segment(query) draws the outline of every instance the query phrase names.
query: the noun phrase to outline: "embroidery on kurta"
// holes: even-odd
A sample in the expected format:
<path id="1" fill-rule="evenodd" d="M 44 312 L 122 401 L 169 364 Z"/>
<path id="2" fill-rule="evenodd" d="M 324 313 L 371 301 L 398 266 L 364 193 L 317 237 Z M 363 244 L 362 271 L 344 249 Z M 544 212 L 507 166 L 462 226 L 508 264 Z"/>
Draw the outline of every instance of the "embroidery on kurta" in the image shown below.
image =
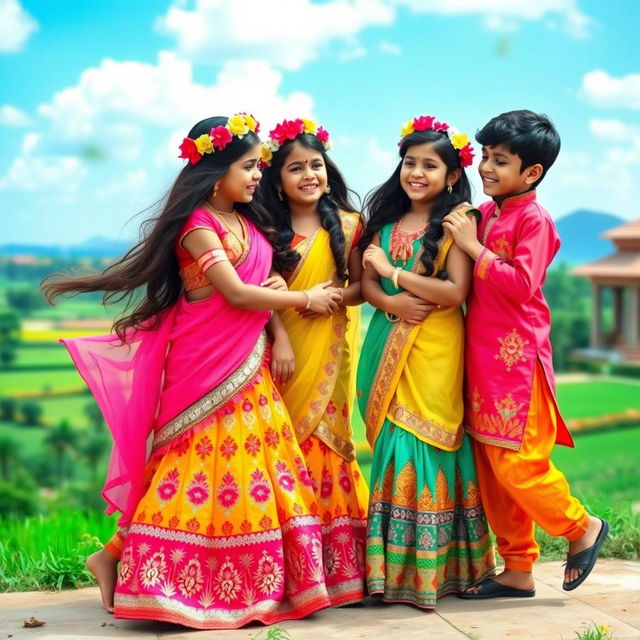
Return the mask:
<path id="1" fill-rule="evenodd" d="M 524 355 L 524 348 L 529 344 L 529 340 L 523 339 L 515 327 L 503 337 L 498 337 L 497 340 L 500 345 L 499 353 L 494 355 L 494 359 L 498 360 L 502 360 L 505 364 L 507 371 L 510 372 L 511 368 L 520 362 L 526 362 L 527 358 Z"/>
<path id="2" fill-rule="evenodd" d="M 512 246 L 510 242 L 504 233 L 499 238 L 491 243 L 491 248 L 493 252 L 497 255 L 503 260 L 508 262 L 512 260 L 513 256 L 513 250 Z"/>
<path id="3" fill-rule="evenodd" d="M 476 276 L 481 279 L 486 279 L 487 273 L 491 264 L 493 260 L 494 254 L 489 251 L 485 251 L 480 257 L 476 265 Z"/>

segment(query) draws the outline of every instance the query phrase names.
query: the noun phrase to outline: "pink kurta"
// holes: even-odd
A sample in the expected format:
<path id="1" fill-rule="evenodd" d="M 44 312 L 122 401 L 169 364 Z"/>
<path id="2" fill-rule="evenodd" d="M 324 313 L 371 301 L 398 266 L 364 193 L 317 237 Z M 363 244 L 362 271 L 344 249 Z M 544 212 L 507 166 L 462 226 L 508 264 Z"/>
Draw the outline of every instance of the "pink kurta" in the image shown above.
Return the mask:
<path id="1" fill-rule="evenodd" d="M 495 202 L 489 201 L 479 206 L 482 216 L 478 232 L 485 247 L 475 264 L 472 290 L 467 303 L 465 364 L 466 368 L 466 427 L 471 436 L 480 442 L 517 450 L 521 447 L 531 399 L 536 359 L 540 361 L 549 387 L 555 398 L 555 386 L 550 339 L 550 312 L 542 292 L 546 271 L 559 248 L 560 242 L 555 226 L 548 212 L 537 203 L 536 192 L 532 191 L 504 200 L 499 211 Z M 573 446 L 573 442 L 555 403 L 558 426 L 556 443 Z"/>

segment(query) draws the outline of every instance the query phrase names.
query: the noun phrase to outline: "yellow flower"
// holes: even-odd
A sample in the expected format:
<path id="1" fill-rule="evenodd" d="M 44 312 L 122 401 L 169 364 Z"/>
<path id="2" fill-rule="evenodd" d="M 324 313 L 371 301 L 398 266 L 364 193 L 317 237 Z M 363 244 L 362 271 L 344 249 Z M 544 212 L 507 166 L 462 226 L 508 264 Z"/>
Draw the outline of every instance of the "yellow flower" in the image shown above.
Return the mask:
<path id="1" fill-rule="evenodd" d="M 250 114 L 244 114 L 244 119 L 249 131 L 254 132 L 255 132 L 258 123 L 257 122 Z"/>
<path id="2" fill-rule="evenodd" d="M 410 120 L 402 127 L 401 132 L 401 137 L 403 138 L 408 135 L 413 134 L 414 130 L 413 120 Z"/>
<path id="3" fill-rule="evenodd" d="M 249 130 L 249 127 L 245 119 L 247 117 L 240 114 L 236 114 L 228 119 L 227 126 L 232 135 L 240 137 L 244 136 Z"/>
<path id="4" fill-rule="evenodd" d="M 310 120 L 302 118 L 302 120 L 304 124 L 304 133 L 312 134 L 316 134 L 318 126 L 317 123 L 314 122 Z"/>
<path id="5" fill-rule="evenodd" d="M 203 134 L 194 140 L 196 146 L 198 150 L 201 154 L 214 152 L 211 136 L 208 134 Z"/>
<path id="6" fill-rule="evenodd" d="M 600 625 L 596 628 L 602 633 L 608 633 L 611 631 L 611 627 L 606 625 Z"/>
<path id="7" fill-rule="evenodd" d="M 273 156 L 273 154 L 270 148 L 265 144 L 262 145 L 261 154 L 261 159 L 264 164 L 270 164 Z"/>
<path id="8" fill-rule="evenodd" d="M 451 136 L 451 140 L 452 146 L 456 149 L 461 149 L 465 147 L 469 143 L 469 139 L 467 135 L 462 133 L 457 133 Z"/>

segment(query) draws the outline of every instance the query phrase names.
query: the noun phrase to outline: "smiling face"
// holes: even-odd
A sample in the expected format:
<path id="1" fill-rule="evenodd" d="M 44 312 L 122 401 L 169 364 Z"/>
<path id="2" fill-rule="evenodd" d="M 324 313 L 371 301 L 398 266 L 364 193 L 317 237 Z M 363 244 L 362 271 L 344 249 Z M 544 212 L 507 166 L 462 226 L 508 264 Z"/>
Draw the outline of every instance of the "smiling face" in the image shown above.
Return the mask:
<path id="1" fill-rule="evenodd" d="M 434 148 L 434 143 L 426 142 L 408 148 L 401 165 L 400 176 L 401 187 L 413 203 L 428 204 L 435 200 L 447 186 L 447 167 Z"/>
<path id="2" fill-rule="evenodd" d="M 261 156 L 261 145 L 257 144 L 240 157 L 239 159 L 230 164 L 228 169 L 217 183 L 216 199 L 222 201 L 232 204 L 236 202 L 243 203 L 247 203 L 252 200 L 258 183 L 261 177 L 261 173 L 258 167 L 258 162 Z"/>
<path id="3" fill-rule="evenodd" d="M 280 186 L 290 204 L 296 204 L 307 205 L 317 203 L 326 191 L 328 180 L 326 166 L 321 152 L 305 147 L 296 141 L 291 144 L 289 152 L 280 171 Z"/>
<path id="4" fill-rule="evenodd" d="M 484 194 L 499 199 L 522 193 L 528 190 L 540 176 L 542 168 L 539 164 L 523 169 L 520 156 L 511 152 L 505 145 L 483 146 L 482 157 L 479 167 L 479 173 L 482 180 Z"/>

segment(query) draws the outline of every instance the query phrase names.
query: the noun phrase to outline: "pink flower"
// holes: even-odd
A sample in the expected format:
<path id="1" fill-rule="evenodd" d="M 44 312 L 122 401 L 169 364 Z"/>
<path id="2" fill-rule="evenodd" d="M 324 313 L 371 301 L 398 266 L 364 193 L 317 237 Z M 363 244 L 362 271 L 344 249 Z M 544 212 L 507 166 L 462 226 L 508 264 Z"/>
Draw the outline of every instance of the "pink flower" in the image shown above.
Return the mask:
<path id="1" fill-rule="evenodd" d="M 433 130 L 438 131 L 446 131 L 449 129 L 449 125 L 447 123 L 435 121 L 433 125 Z"/>
<path id="2" fill-rule="evenodd" d="M 266 397 L 262 394 L 259 397 L 259 404 L 260 406 L 264 406 L 266 405 L 268 401 Z"/>
<path id="3" fill-rule="evenodd" d="M 336 408 L 332 401 L 329 401 L 328 406 L 327 404 L 326 412 L 330 415 L 332 415 L 336 413 Z"/>
<path id="4" fill-rule="evenodd" d="M 218 489 L 217 494 L 218 500 L 223 507 L 228 508 L 232 507 L 236 502 L 239 496 L 239 487 L 232 474 L 228 472 L 223 475 L 221 484 Z"/>
<path id="5" fill-rule="evenodd" d="M 324 467 L 322 472 L 322 476 L 320 488 L 320 492 L 321 498 L 326 499 L 331 495 L 333 486 L 332 477 L 328 469 Z"/>
<path id="6" fill-rule="evenodd" d="M 432 116 L 420 116 L 413 119 L 414 131 L 424 131 L 432 129 L 435 118 Z"/>
<path id="7" fill-rule="evenodd" d="M 191 503 L 195 505 L 199 505 L 206 501 L 209 497 L 209 487 L 206 474 L 202 472 L 198 472 L 194 474 L 193 479 L 187 487 L 187 495 Z"/>
<path id="8" fill-rule="evenodd" d="M 323 144 L 327 144 L 329 140 L 329 133 L 321 126 L 317 128 L 316 136 Z"/>
<path id="9" fill-rule="evenodd" d="M 176 494 L 178 486 L 179 474 L 178 469 L 171 469 L 157 487 L 157 493 L 162 501 L 168 501 Z"/>
<path id="10" fill-rule="evenodd" d="M 182 143 L 180 146 L 181 154 L 177 157 L 181 158 L 188 159 L 191 165 L 195 164 L 201 160 L 202 156 L 198 150 L 194 140 L 188 138 L 184 138 Z"/>
<path id="11" fill-rule="evenodd" d="M 271 489 L 262 471 L 257 470 L 251 473 L 252 480 L 249 485 L 249 492 L 251 496 L 256 503 L 265 503 L 270 497 L 271 493 Z"/>
<path id="12" fill-rule="evenodd" d="M 245 399 L 242 405 L 242 407 L 243 411 L 248 412 L 249 412 L 253 409 L 253 405 L 248 398 L 246 399 Z"/>
<path id="13" fill-rule="evenodd" d="M 304 131 L 304 125 L 303 121 L 298 119 L 299 120 L 283 120 L 283 122 L 279 124 L 270 132 L 269 137 L 275 141 L 281 146 L 288 140 L 293 140 Z"/>
<path id="14" fill-rule="evenodd" d="M 462 167 L 466 167 L 471 165 L 473 161 L 474 154 L 473 149 L 469 142 L 466 146 L 459 150 L 460 163 Z"/>
<path id="15" fill-rule="evenodd" d="M 230 131 L 224 126 L 220 125 L 211 129 L 210 134 L 212 141 L 212 145 L 220 151 L 224 150 L 224 149 L 232 140 L 232 135 Z"/>

